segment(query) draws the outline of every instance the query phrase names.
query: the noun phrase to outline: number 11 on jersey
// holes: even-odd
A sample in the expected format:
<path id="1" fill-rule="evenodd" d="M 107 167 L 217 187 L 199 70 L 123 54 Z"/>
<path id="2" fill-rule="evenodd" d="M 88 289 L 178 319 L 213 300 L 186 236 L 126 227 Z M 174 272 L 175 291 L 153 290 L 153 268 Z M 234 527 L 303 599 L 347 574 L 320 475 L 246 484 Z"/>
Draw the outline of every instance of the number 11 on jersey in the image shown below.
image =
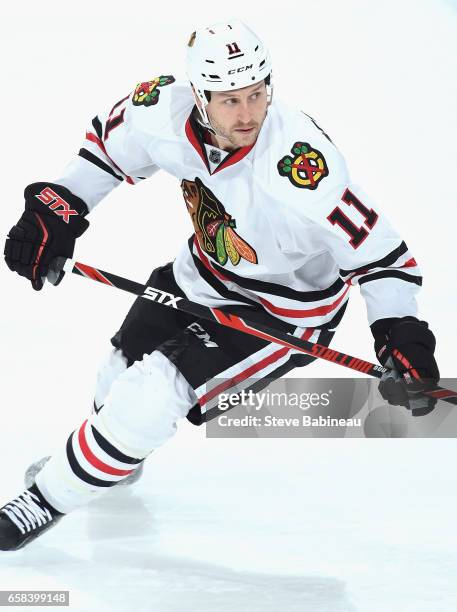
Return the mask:
<path id="1" fill-rule="evenodd" d="M 363 225 L 359 227 L 349 218 L 339 206 L 334 209 L 327 218 L 332 225 L 338 224 L 349 236 L 351 246 L 355 249 L 359 247 L 368 235 L 370 230 L 374 227 L 378 219 L 378 215 L 373 209 L 369 209 L 348 189 L 346 189 L 341 199 L 346 205 L 354 207 L 364 218 Z"/>

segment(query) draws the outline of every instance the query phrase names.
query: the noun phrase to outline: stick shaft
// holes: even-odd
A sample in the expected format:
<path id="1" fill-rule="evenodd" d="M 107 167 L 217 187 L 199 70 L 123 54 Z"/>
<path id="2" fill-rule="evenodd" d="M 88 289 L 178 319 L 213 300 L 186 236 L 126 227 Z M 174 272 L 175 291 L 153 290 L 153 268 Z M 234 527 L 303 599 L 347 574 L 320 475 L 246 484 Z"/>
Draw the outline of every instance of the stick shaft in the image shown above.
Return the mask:
<path id="1" fill-rule="evenodd" d="M 173 308 L 200 318 L 215 321 L 222 325 L 257 337 L 313 356 L 380 379 L 387 369 L 383 367 L 316 343 L 309 342 L 286 333 L 276 328 L 253 322 L 218 308 L 205 306 L 168 293 L 150 286 L 139 283 L 73 260 L 67 259 L 63 268 L 64 270 L 128 292 L 162 305 Z M 424 393 L 457 405 L 457 393 L 438 386 L 434 389 Z"/>

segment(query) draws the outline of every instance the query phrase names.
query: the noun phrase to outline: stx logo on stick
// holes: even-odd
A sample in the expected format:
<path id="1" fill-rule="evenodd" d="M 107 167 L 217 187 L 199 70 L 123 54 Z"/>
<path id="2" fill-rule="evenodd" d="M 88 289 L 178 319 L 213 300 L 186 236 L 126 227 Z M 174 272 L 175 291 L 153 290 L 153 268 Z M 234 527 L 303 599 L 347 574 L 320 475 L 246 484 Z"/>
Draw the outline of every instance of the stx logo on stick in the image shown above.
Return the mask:
<path id="1" fill-rule="evenodd" d="M 177 309 L 177 302 L 183 297 L 175 296 L 167 292 L 162 291 L 158 289 L 147 286 L 142 297 L 147 299 L 158 302 L 166 306 L 170 306 Z M 164 301 L 168 298 L 169 301 Z"/>
<path id="2" fill-rule="evenodd" d="M 58 215 L 62 217 L 64 221 L 68 224 L 69 222 L 69 217 L 72 215 L 78 215 L 77 211 L 71 209 L 70 205 L 57 194 L 54 190 L 49 187 L 45 187 L 39 194 L 36 194 L 36 196 L 41 202 L 47 206 L 52 210 Z"/>

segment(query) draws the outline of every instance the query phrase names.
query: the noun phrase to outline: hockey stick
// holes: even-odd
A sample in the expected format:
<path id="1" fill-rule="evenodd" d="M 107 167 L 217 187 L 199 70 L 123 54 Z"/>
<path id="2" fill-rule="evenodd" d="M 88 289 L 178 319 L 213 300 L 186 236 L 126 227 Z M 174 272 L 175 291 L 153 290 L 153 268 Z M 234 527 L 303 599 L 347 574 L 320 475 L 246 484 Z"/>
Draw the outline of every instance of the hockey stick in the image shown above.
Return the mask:
<path id="1" fill-rule="evenodd" d="M 171 294 L 147 285 L 136 282 L 93 267 L 68 258 L 63 265 L 59 261 L 59 267 L 64 270 L 128 292 L 165 306 L 171 307 L 199 318 L 207 319 L 238 331 L 252 335 L 270 342 L 290 348 L 377 378 L 381 378 L 388 369 L 319 344 L 306 341 L 274 328 L 250 321 L 215 307 L 208 307 Z M 457 405 L 457 392 L 437 386 L 423 394 Z"/>

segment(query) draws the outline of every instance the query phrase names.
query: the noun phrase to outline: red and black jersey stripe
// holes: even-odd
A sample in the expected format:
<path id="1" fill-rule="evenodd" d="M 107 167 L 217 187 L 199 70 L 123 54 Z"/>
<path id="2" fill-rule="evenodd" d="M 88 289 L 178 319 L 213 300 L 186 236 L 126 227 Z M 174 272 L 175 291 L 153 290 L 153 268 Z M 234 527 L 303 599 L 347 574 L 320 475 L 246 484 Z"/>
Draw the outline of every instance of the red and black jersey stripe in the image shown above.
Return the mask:
<path id="1" fill-rule="evenodd" d="M 340 269 L 340 274 L 343 278 L 352 275 L 364 274 L 375 268 L 386 268 L 392 265 L 403 255 L 408 251 L 408 248 L 404 241 L 400 245 L 385 256 L 379 260 L 371 262 L 357 268 L 348 270 Z"/>
<path id="2" fill-rule="evenodd" d="M 85 148 L 81 148 L 78 155 L 114 177 L 121 182 L 125 179 L 115 172 L 112 167 L 107 164 L 94 154 Z"/>
<path id="3" fill-rule="evenodd" d="M 387 270 L 383 271 L 380 271 L 370 274 L 365 275 L 358 280 L 359 286 L 367 282 L 384 278 L 397 278 L 404 281 L 416 284 L 420 286 L 422 285 L 422 278 L 423 277 L 409 274 L 400 270 Z"/>
<path id="4" fill-rule="evenodd" d="M 96 116 L 92 121 L 92 125 L 98 137 L 101 139 L 103 138 L 103 129 L 102 124 L 98 116 Z"/>
<path id="5" fill-rule="evenodd" d="M 302 292 L 294 290 L 284 286 L 254 279 L 247 279 L 224 269 L 220 274 L 226 277 L 245 289 L 253 291 L 263 291 L 280 297 L 284 297 L 305 302 L 331 297 L 346 285 L 340 278 L 327 289 L 319 291 Z M 193 260 L 195 266 L 201 277 L 222 297 L 228 300 L 242 302 L 257 307 L 259 306 L 259 302 L 252 300 L 241 294 L 234 291 L 229 290 L 217 276 L 211 272 L 197 256 L 193 253 L 194 235 L 188 239 L 188 244 Z M 332 319 L 321 325 L 315 325 L 314 327 L 322 329 L 333 329 L 338 325 L 342 318 L 347 306 L 346 300 L 339 308 Z M 290 329 L 295 329 L 295 326 L 291 325 Z"/>
<path id="6" fill-rule="evenodd" d="M 340 275 L 348 281 L 358 277 L 357 282 L 361 285 L 368 282 L 386 278 L 394 278 L 422 286 L 422 277 L 417 274 L 410 274 L 399 268 L 412 268 L 418 266 L 413 258 L 412 258 L 396 269 L 394 266 L 398 260 L 408 252 L 408 248 L 405 242 L 401 242 L 401 244 L 381 259 L 372 262 L 351 270 L 340 269 Z M 387 268 L 384 270 L 370 271 L 378 269 L 376 268 Z"/>
<path id="7" fill-rule="evenodd" d="M 337 295 L 343 288 L 345 284 L 343 280 L 339 278 L 329 287 L 323 290 L 303 291 L 296 290 L 281 284 L 243 277 L 212 262 L 211 266 L 224 277 L 241 287 L 249 291 L 256 292 L 261 292 L 302 302 L 320 301 Z M 189 249 L 194 262 L 201 276 L 215 288 L 219 291 L 219 286 L 226 287 L 210 272 L 209 272 L 202 262 L 193 251 L 193 246 L 196 239 L 194 235 L 188 240 Z M 239 296 L 238 299 L 247 299 L 237 294 L 233 294 Z"/>

